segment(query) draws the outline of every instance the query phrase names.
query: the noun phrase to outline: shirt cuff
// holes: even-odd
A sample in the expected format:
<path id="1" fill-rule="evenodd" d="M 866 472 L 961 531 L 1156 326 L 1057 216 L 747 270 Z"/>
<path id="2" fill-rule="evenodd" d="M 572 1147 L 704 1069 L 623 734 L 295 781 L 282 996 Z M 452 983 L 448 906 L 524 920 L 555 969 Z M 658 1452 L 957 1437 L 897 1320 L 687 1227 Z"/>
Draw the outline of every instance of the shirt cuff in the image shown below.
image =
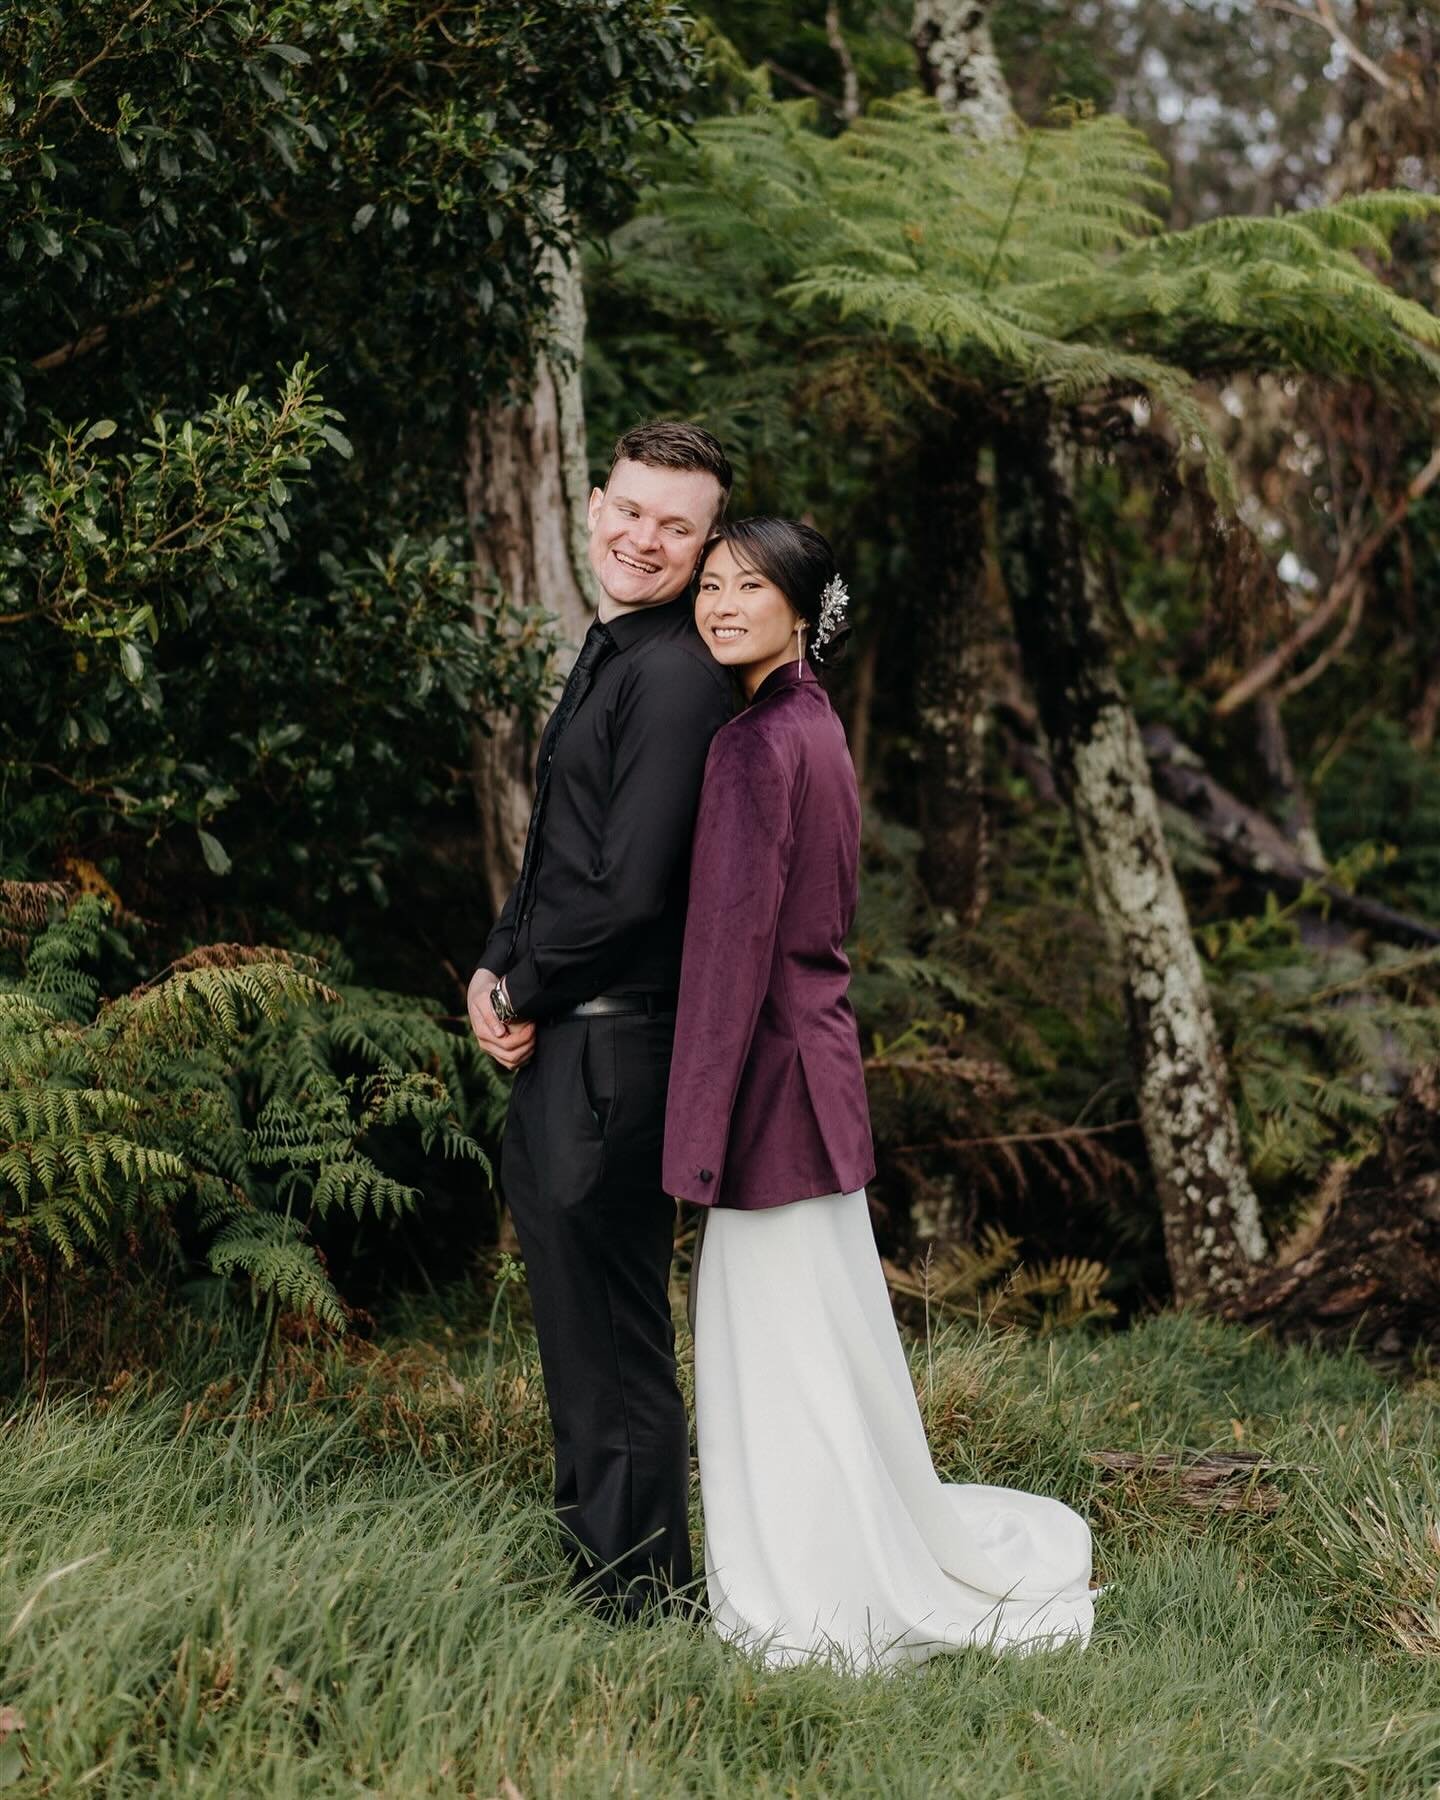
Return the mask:
<path id="1" fill-rule="evenodd" d="M 511 1003 L 520 1019 L 529 1021 L 533 1016 L 532 1009 L 542 998 L 542 986 L 533 955 L 528 954 L 511 968 L 504 972 L 506 990 Z"/>
<path id="2" fill-rule="evenodd" d="M 475 967 L 487 969 L 499 976 L 505 969 L 505 963 L 513 947 L 513 933 L 505 928 L 492 933 L 482 949 Z"/>

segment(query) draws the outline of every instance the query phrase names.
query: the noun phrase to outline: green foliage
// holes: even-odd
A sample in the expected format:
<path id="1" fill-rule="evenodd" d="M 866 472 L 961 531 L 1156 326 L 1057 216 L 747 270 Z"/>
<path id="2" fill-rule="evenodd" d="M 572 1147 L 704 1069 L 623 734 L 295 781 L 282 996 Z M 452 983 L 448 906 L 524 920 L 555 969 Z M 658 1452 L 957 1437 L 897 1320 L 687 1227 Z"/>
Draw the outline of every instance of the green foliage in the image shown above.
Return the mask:
<path id="1" fill-rule="evenodd" d="M 158 0 L 138 10 L 118 0 L 69 0 L 10 12 L 2 30 L 7 132 L 1 143 L 11 258 L 29 278 L 0 299 L 17 412 L 23 407 L 27 355 L 52 358 L 40 375 L 77 366 L 129 320 L 193 335 L 167 352 L 200 369 L 221 333 L 239 329 L 250 341 L 230 348 L 250 359 L 257 342 L 304 335 L 342 370 L 346 396 L 359 379 L 432 408 L 462 377 L 506 376 L 534 350 L 546 306 L 541 248 L 566 232 L 566 218 L 602 216 L 631 190 L 631 146 L 644 117 L 688 91 L 690 58 L 679 13 L 663 0 L 566 0 L 564 4 L 421 9 L 399 0 L 286 0 L 261 8 L 230 0 L 197 11 L 184 0 Z M 451 356 L 436 356 L 432 329 L 446 329 Z M 163 343 L 150 343 L 156 373 L 168 357 Z"/>
<path id="2" fill-rule="evenodd" d="M 1024 1256 L 1021 1281 L 1067 1276 L 1056 1255 L 1106 1267 L 1111 1298 L 1164 1285 L 1162 1248 L 1138 1125 L 1120 987 L 1090 907 L 1072 826 L 1064 813 L 1023 805 L 993 815 L 1005 853 L 992 864 L 994 890 L 980 923 L 965 930 L 928 902 L 915 876 L 916 837 L 894 826 L 868 832 L 857 930 L 850 947 L 879 1163 L 874 1195 L 887 1212 L 886 1238 L 911 1296 L 927 1280 L 934 1296 L 951 1280 L 963 1305 L 1006 1308 L 1029 1295 L 1005 1290 L 1001 1278 Z M 1415 1066 L 1440 1056 L 1440 954 L 1341 940 L 1311 926 L 1325 896 L 1309 889 L 1285 905 L 1270 896 L 1258 912 L 1208 921 L 1196 929 L 1233 1085 L 1246 1157 L 1272 1232 L 1292 1225 L 1334 1163 L 1363 1157 Z M 1384 858 L 1361 849 L 1335 867 L 1333 879 L 1355 886 Z M 1197 886 L 1214 878 L 1208 858 L 1188 874 Z M 998 1261 L 986 1260 L 987 1231 L 1001 1248 Z M 1186 869 L 1185 844 L 1174 842 L 1177 865 Z"/>
<path id="3" fill-rule="evenodd" d="M 1343 846 L 1360 841 L 1383 841 L 1392 851 L 1375 883 L 1385 898 L 1430 920 L 1440 919 L 1440 752 L 1435 747 L 1417 748 L 1397 719 L 1371 714 L 1359 716 L 1335 743 L 1335 754 L 1328 754 L 1314 784 L 1317 825 L 1323 844 Z"/>
<path id="4" fill-rule="evenodd" d="M 544 339 L 548 310 L 547 250 L 607 221 L 633 189 L 635 135 L 654 111 L 683 115 L 694 58 L 671 0 L 572 0 L 425 9 L 401 0 L 226 0 L 197 10 L 185 0 L 65 0 L 0 15 L 0 446 L 0 647 L 9 680 L 0 731 L 0 866 L 25 873 L 80 845 L 139 904 L 166 891 L 133 872 L 157 848 L 204 888 L 206 869 L 241 900 L 280 891 L 301 918 L 363 892 L 383 902 L 396 875 L 425 859 L 427 826 L 461 794 L 476 715 L 534 706 L 546 679 L 547 630 L 477 584 L 463 489 L 472 410 L 504 395 Z"/>
<path id="5" fill-rule="evenodd" d="M 1019 1289 L 1058 1274 L 1049 1261 L 1057 1251 L 1106 1269 L 1117 1293 L 1148 1285 L 1161 1259 L 1157 1222 L 1143 1184 L 1143 1151 L 1136 1132 L 1119 989 L 1085 893 L 1078 850 L 1067 815 L 1023 807 L 995 818 L 1006 852 L 994 865 L 995 890 L 980 924 L 966 928 L 927 898 L 916 876 L 917 835 L 895 826 L 867 830 L 857 928 L 849 946 L 880 1170 L 872 1192 L 887 1214 L 886 1249 L 911 1273 L 930 1250 L 955 1277 L 958 1297 L 1003 1306 L 1001 1288 L 1019 1253 L 976 1272 L 972 1262 L 990 1230 L 999 1244 L 1025 1245 L 1025 1269 L 1012 1296 L 1015 1318 L 1039 1318 L 1045 1304 L 1088 1306 L 1087 1291 L 1074 1295 L 1063 1270 L 1057 1295 L 1036 1294 L 1033 1312 Z"/>
<path id="6" fill-rule="evenodd" d="M 1407 952 L 1392 945 L 1307 948 L 1302 938 L 1305 915 L 1325 908 L 1322 894 L 1307 889 L 1285 906 L 1269 895 L 1262 914 L 1205 925 L 1197 934 L 1207 955 L 1210 985 L 1228 1051 L 1250 1168 L 1277 1221 L 1288 1220 L 1334 1159 L 1357 1160 L 1375 1145 L 1376 1129 L 1418 1064 L 1440 1057 L 1440 951 Z M 1335 880 L 1354 882 L 1376 858 L 1359 852 L 1335 870 Z"/>
<path id="7" fill-rule="evenodd" d="M 322 982 L 316 959 L 237 945 L 205 946 L 123 996 L 105 999 L 92 972 L 110 927 L 107 902 L 86 895 L 42 924 L 35 919 L 35 892 L 9 883 L 3 895 L 14 967 L 0 985 L 0 1319 L 20 1314 L 29 1358 L 33 1288 L 57 1283 L 80 1291 L 97 1268 L 134 1280 L 182 1276 L 198 1247 L 215 1274 L 247 1276 L 253 1292 L 343 1331 L 347 1313 L 314 1239 L 332 1212 L 390 1220 L 414 1208 L 420 1194 L 386 1170 L 382 1145 L 413 1137 L 421 1154 L 469 1161 L 478 1181 L 489 1178 L 489 1162 L 460 1122 L 471 1114 L 470 1089 L 499 1087 L 467 1040 L 445 1031 L 425 1002 Z"/>
<path id="8" fill-rule="evenodd" d="M 1440 320 L 1389 290 L 1362 257 L 1384 253 L 1402 221 L 1434 214 L 1440 201 L 1413 192 L 1372 194 L 1273 218 L 1223 218 L 1180 232 L 1162 232 L 1163 165 L 1142 133 L 1116 117 L 1083 115 L 987 143 L 956 132 L 937 104 L 908 96 L 881 104 L 836 139 L 816 133 L 806 104 L 756 102 L 744 114 L 703 121 L 689 167 L 671 165 L 655 204 L 666 224 L 649 234 L 647 267 L 664 255 L 696 272 L 672 281 L 676 304 L 721 317 L 728 302 L 743 323 L 771 292 L 781 302 L 939 361 L 986 400 L 1019 388 L 1067 406 L 1115 393 L 1143 397 L 1169 414 L 1184 453 L 1200 454 L 1218 491 L 1227 492 L 1230 472 L 1194 386 L 1197 373 L 1238 364 L 1397 380 L 1440 374 Z M 720 246 L 744 279 L 709 282 Z"/>

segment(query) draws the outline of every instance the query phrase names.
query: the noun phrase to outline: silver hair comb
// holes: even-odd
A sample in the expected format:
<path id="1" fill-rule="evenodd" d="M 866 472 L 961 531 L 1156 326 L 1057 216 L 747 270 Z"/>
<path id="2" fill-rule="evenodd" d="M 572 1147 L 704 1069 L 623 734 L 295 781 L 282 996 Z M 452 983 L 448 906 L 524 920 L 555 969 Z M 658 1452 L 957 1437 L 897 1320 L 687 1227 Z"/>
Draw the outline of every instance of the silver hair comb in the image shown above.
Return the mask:
<path id="1" fill-rule="evenodd" d="M 837 573 L 822 590 L 820 614 L 811 641 L 811 652 L 818 653 L 844 629 L 847 623 L 849 594 L 848 586 Z"/>

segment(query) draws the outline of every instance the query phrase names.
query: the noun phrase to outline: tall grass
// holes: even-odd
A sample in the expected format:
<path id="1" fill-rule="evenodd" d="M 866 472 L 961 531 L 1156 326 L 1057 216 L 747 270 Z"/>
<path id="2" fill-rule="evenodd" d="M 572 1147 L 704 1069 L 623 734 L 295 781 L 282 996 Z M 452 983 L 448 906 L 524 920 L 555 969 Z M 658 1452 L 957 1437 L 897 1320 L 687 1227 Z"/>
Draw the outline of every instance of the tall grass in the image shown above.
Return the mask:
<path id="1" fill-rule="evenodd" d="M 0 1420 L 0 1783 L 18 1795 L 547 1796 L 1087 1796 L 1415 1796 L 1440 1793 L 1436 1384 L 1394 1388 L 1354 1359 L 1305 1355 L 1191 1318 L 1157 1317 L 1122 1335 L 1027 1340 L 953 1326 L 913 1363 L 938 1462 L 954 1478 L 1023 1482 L 1063 1496 L 1094 1520 L 1107 1590 L 1090 1650 L 997 1661 L 980 1652 L 949 1656 L 901 1676 L 856 1679 L 821 1669 L 764 1672 L 680 1621 L 618 1629 L 595 1620 L 564 1592 L 547 1508 L 543 1401 L 529 1335 L 486 1297 L 461 1294 L 358 1357 L 289 1343 L 263 1411 L 226 1375 L 237 1346 L 194 1328 L 164 1370 Z M 1238 1448 L 1266 1456 L 1220 1507 L 1189 1483 L 1173 1453 Z M 1137 1452 L 1135 1466 L 1114 1471 L 1090 1460 L 1097 1450 Z M 5 1707 L 24 1721 L 4 1737 Z"/>

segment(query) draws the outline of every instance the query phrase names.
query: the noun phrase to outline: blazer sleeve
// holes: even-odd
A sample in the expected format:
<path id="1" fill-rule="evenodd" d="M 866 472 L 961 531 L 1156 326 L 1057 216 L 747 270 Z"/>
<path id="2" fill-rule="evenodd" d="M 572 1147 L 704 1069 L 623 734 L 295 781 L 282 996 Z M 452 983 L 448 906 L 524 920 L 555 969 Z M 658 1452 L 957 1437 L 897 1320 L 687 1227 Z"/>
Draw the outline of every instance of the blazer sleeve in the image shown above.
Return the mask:
<path id="1" fill-rule="evenodd" d="M 784 765 L 763 738 L 753 731 L 731 728 L 716 736 L 707 765 L 692 859 L 689 901 L 668 1099 L 663 1178 L 668 1193 L 700 1205 L 715 1204 L 721 1196 L 732 1114 L 772 969 L 780 910 L 793 844 L 790 780 Z"/>
<path id="2" fill-rule="evenodd" d="M 527 951 L 505 971 L 507 992 L 521 1018 L 539 1021 L 602 992 L 641 932 L 660 918 L 689 851 L 708 748 L 728 712 L 725 692 L 711 670 L 690 652 L 678 649 L 655 652 L 621 695 L 615 717 L 610 786 L 601 843 L 590 881 L 565 906 L 561 929 Z"/>

